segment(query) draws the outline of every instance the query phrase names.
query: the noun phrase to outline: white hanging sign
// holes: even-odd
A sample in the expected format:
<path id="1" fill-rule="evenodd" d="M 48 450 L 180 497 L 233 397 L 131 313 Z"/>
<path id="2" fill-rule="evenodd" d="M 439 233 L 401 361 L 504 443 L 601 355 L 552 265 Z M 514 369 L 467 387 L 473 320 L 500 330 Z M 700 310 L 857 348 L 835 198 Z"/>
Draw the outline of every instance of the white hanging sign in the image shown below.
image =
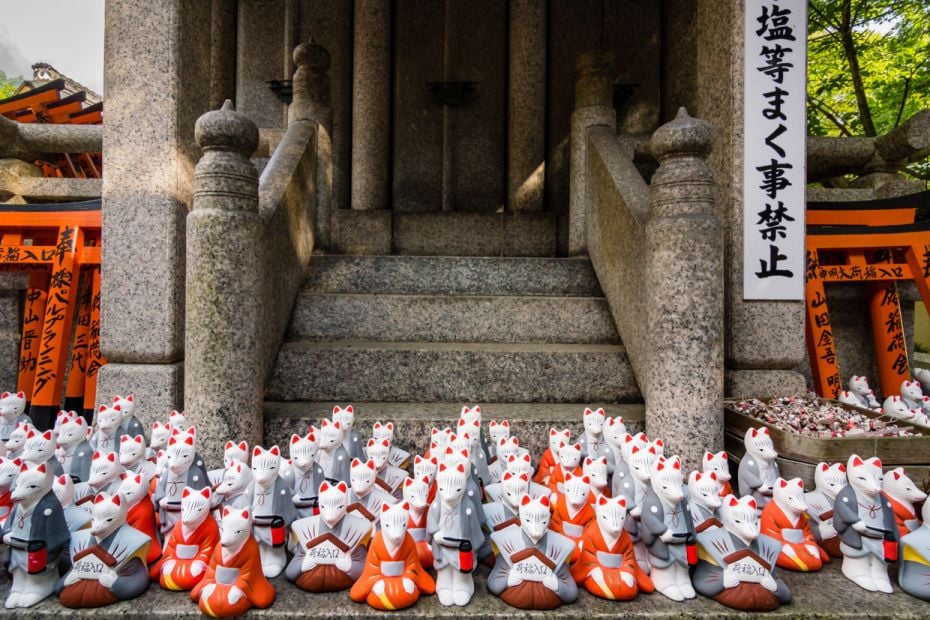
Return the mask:
<path id="1" fill-rule="evenodd" d="M 745 0 L 743 251 L 743 298 L 749 300 L 804 300 L 805 242 L 807 5 L 806 0 Z"/>

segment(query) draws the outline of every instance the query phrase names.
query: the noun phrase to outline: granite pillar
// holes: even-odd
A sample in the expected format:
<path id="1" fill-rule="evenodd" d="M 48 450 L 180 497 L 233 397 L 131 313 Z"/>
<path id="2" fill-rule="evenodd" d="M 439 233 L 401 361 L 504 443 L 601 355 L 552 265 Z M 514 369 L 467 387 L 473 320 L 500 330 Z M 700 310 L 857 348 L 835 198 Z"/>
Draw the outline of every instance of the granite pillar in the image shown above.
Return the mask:
<path id="1" fill-rule="evenodd" d="M 212 463 L 222 458 L 224 444 L 229 438 L 244 439 L 252 445 L 261 441 L 264 376 L 261 353 L 263 257 L 263 223 L 258 211 L 258 173 L 249 158 L 258 146 L 258 129 L 249 119 L 233 110 L 228 100 L 221 110 L 202 115 L 196 125 L 197 140 L 204 153 L 196 168 L 196 183 L 193 209 L 187 217 L 187 294 L 185 394 L 187 419 L 198 428 L 199 450 Z"/>
<path id="2" fill-rule="evenodd" d="M 509 62 L 508 149 L 508 208 L 513 211 L 540 211 L 544 207 L 546 78 L 546 2 L 542 0 L 513 0 L 510 4 L 510 39 Z"/>
<path id="3" fill-rule="evenodd" d="M 806 356 L 804 329 L 804 307 L 802 301 L 743 301 L 743 294 L 743 85 L 744 64 L 743 3 L 699 0 L 694 31 L 697 41 L 697 116 L 709 122 L 717 132 L 717 139 L 709 159 L 720 189 L 719 213 L 726 229 L 726 364 L 727 368 L 726 393 L 735 396 L 771 396 L 787 393 L 799 393 L 805 389 L 804 378 L 793 370 Z"/>
<path id="4" fill-rule="evenodd" d="M 663 438 L 671 453 L 679 454 L 688 468 L 697 468 L 705 450 L 720 450 L 723 446 L 723 246 L 722 229 L 716 207 L 716 188 L 710 168 L 705 161 L 713 142 L 713 130 L 707 123 L 690 117 L 683 107 L 675 119 L 659 128 L 652 137 L 651 149 L 661 163 L 650 184 L 650 215 L 645 230 L 645 291 L 648 316 L 648 365 L 644 382 L 647 433 Z"/>
<path id="5" fill-rule="evenodd" d="M 587 129 L 596 126 L 607 126 L 614 129 L 616 125 L 616 117 L 612 104 L 612 91 L 613 81 L 610 67 L 611 59 L 608 54 L 591 52 L 578 56 L 577 67 L 579 73 L 575 88 L 575 106 L 571 120 L 571 146 L 568 249 L 571 256 L 584 255 L 587 249 L 585 204 L 586 204 Z"/>
<path id="6" fill-rule="evenodd" d="M 210 104 L 211 110 L 220 107 L 225 100 L 235 96 L 236 82 L 236 45 L 237 23 L 237 0 L 212 0 L 212 23 L 211 36 L 212 40 L 211 53 Z"/>
<path id="7" fill-rule="evenodd" d="M 285 17 L 286 0 L 238 0 L 238 13 L 236 79 L 236 100 L 238 110 L 262 128 L 284 128 L 286 120 L 286 105 L 269 87 L 268 81 L 290 78 L 290 72 L 285 73 L 284 56 L 291 53 L 291 47 L 286 47 L 287 41 Z"/>
<path id="8" fill-rule="evenodd" d="M 380 0 L 355 0 L 353 94 L 351 207 L 358 210 L 385 209 L 389 207 L 390 184 L 389 174 L 390 122 L 391 4 Z"/>
<path id="9" fill-rule="evenodd" d="M 180 396 L 180 363 L 183 357 L 184 285 L 184 220 L 192 198 L 194 164 L 199 153 L 193 138 L 193 126 L 197 116 L 208 109 L 211 87 L 211 3 L 198 0 L 167 0 L 155 3 L 145 0 L 112 0 L 106 6 L 104 75 L 108 112 L 102 135 L 107 162 L 102 188 L 103 206 L 103 241 L 101 307 L 101 350 L 110 363 L 100 374 L 99 402 L 110 400 L 114 377 L 132 376 L 156 393 Z M 132 385 L 124 385 L 124 391 L 139 391 Z"/>

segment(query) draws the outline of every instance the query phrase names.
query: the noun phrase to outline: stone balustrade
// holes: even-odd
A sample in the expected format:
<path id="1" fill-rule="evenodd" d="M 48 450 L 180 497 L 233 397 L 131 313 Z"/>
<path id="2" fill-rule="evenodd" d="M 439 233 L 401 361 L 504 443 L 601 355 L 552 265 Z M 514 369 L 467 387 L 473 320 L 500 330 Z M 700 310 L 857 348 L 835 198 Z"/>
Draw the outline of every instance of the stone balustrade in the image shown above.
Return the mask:
<path id="1" fill-rule="evenodd" d="M 198 427 L 200 448 L 207 460 L 219 460 L 227 437 L 240 437 L 254 444 L 262 441 L 262 404 L 265 383 L 314 248 L 316 226 L 322 206 L 328 206 L 332 172 L 329 145 L 328 76 L 329 54 L 311 42 L 299 45 L 295 51 L 294 97 L 287 126 L 260 177 L 251 158 L 260 144 L 257 126 L 226 102 L 221 110 L 206 113 L 197 120 L 196 138 L 204 154 L 196 166 L 193 208 L 187 217 L 187 252 L 184 392 L 187 417 Z"/>
<path id="2" fill-rule="evenodd" d="M 723 448 L 723 234 L 715 203 L 716 186 L 706 159 L 713 141 L 712 127 L 681 109 L 674 120 L 659 128 L 646 144 L 641 137 L 618 139 L 605 111 L 610 110 L 609 92 L 594 76 L 606 74 L 604 59 L 586 58 L 580 65 L 579 88 L 594 84 L 575 99 L 584 106 L 573 115 L 572 154 L 572 218 L 583 208 L 584 240 L 645 400 L 647 434 L 665 439 L 668 452 L 680 454 L 689 467 L 696 467 L 705 447 Z M 656 158 L 660 164 L 648 185 L 633 161 L 645 152 Z"/>

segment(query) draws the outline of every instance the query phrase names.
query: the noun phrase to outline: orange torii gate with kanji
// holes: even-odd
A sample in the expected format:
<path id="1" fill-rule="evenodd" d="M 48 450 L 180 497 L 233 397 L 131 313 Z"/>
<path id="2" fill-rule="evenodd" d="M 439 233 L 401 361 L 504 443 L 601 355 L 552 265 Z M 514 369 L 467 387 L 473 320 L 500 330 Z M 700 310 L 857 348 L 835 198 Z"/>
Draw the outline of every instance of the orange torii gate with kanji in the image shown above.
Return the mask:
<path id="1" fill-rule="evenodd" d="M 824 286 L 826 282 L 866 282 L 874 349 L 882 393 L 887 396 L 899 393 L 901 381 L 911 379 L 897 281 L 913 280 L 924 303 L 930 308 L 930 222 L 914 223 L 916 209 L 930 200 L 929 192 L 891 199 L 833 205 L 826 203 L 809 203 L 807 212 L 806 331 L 809 357 L 815 389 L 820 396 L 837 398 L 842 388 L 836 350 Z"/>
<path id="2" fill-rule="evenodd" d="M 90 420 L 96 394 L 97 371 L 105 362 L 99 347 L 100 304 L 101 200 L 63 204 L 0 205 L 0 271 L 28 271 L 29 277 L 26 292 L 19 365 L 18 390 L 24 392 L 29 403 L 29 413 L 35 425 L 43 430 L 51 427 L 63 400 L 66 408 L 81 411 Z"/>

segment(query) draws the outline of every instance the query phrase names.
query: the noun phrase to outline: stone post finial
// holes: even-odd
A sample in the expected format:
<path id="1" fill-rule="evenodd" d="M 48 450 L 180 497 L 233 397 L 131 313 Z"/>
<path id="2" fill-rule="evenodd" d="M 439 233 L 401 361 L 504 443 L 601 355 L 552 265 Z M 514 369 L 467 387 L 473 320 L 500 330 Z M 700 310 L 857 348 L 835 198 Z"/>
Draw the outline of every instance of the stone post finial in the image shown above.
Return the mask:
<path id="1" fill-rule="evenodd" d="M 194 209 L 211 208 L 226 210 L 258 211 L 258 174 L 250 158 L 258 146 L 259 132 L 255 124 L 243 114 L 236 112 L 231 101 L 226 99 L 220 110 L 210 111 L 199 117 L 195 124 L 195 140 L 205 153 L 195 167 Z"/>
<path id="2" fill-rule="evenodd" d="M 328 73 L 331 63 L 331 55 L 325 48 L 315 43 L 315 39 L 311 36 L 307 43 L 302 43 L 295 48 L 293 54 L 294 62 L 297 67 L 292 80 L 293 97 L 288 113 L 289 122 L 301 120 L 313 120 L 321 123 L 326 119 L 330 98 L 330 83 Z"/>
<path id="3" fill-rule="evenodd" d="M 659 127 L 651 137 L 651 150 L 660 163 L 663 159 L 673 156 L 687 156 L 706 157 L 710 152 L 713 143 L 714 135 L 713 127 L 705 121 L 691 117 L 685 108 L 681 107 L 673 120 Z"/>

